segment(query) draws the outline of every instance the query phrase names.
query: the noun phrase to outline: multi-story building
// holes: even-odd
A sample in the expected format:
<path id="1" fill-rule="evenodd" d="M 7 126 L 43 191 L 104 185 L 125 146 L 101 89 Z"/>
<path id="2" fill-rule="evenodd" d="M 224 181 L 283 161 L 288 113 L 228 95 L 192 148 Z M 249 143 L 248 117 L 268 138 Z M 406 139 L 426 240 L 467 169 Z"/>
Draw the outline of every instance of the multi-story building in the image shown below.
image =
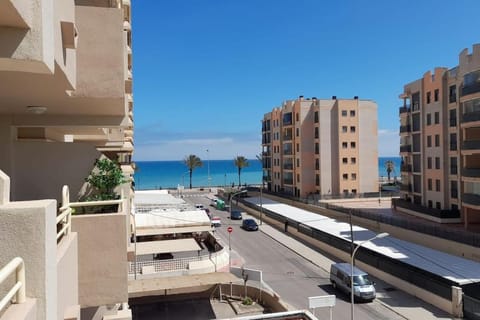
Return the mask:
<path id="1" fill-rule="evenodd" d="M 480 218 L 480 45 L 473 45 L 473 52 L 469 54 L 467 48 L 460 53 L 458 66 L 451 69 L 443 68 L 435 68 L 434 72 L 427 71 L 423 77 L 404 86 L 404 91 L 400 96 L 404 103 L 400 108 L 400 153 L 402 160 L 401 173 L 402 177 L 401 200 L 397 202 L 400 210 L 439 222 L 454 222 L 463 221 L 465 228 L 472 224 L 479 224 Z"/>
<path id="2" fill-rule="evenodd" d="M 132 59 L 130 17 L 130 0 L 11 0 L 0 2 L 0 252 L 0 269 L 9 263 L 20 272 L 24 265 L 25 277 L 19 276 L 18 289 L 16 302 L 24 302 L 0 307 L 0 319 L 80 319 L 106 319 L 127 319 L 132 316 L 126 305 L 128 298 L 127 255 L 130 225 L 130 203 L 133 196 L 132 183 L 133 165 L 131 161 L 133 141 Z M 128 182 L 119 187 L 122 199 L 113 201 L 118 208 L 107 214 L 72 215 L 74 204 L 85 190 L 85 179 L 93 169 L 95 160 L 103 156 L 119 161 L 124 175 Z M 0 298 L 8 297 L 4 290 L 15 276 L 11 276 L 0 284 Z"/>
<path id="3" fill-rule="evenodd" d="M 305 198 L 312 194 L 328 196 L 351 195 L 378 191 L 377 106 L 375 102 L 368 100 L 332 98 L 328 100 L 300 96 L 299 99 L 286 101 L 279 107 L 264 115 L 262 126 L 262 142 L 263 174 L 268 190 Z"/>

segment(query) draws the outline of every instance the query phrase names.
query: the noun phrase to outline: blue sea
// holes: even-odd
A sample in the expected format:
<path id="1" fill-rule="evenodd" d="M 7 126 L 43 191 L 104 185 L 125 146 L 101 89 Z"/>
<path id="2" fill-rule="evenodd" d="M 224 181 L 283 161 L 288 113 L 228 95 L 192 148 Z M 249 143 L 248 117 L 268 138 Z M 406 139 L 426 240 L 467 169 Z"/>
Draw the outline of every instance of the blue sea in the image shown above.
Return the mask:
<path id="1" fill-rule="evenodd" d="M 176 161 L 136 161 L 137 169 L 134 177 L 137 190 L 154 189 L 162 189 L 177 188 L 178 185 L 184 185 L 187 189 L 189 186 L 189 176 L 188 169 L 182 160 Z M 225 186 L 238 185 L 238 170 L 235 166 L 233 160 L 212 160 L 208 161 L 203 161 L 203 167 L 196 168 L 193 172 L 192 177 L 192 187 Z M 262 169 L 260 161 L 256 159 L 250 159 L 248 167 L 242 169 L 241 174 L 241 184 L 261 184 L 262 178 Z M 390 176 L 400 176 L 400 157 L 380 157 L 378 161 L 379 176 L 387 177 L 385 162 L 389 160 L 393 161 L 395 165 L 395 171 Z M 210 173 L 210 184 L 208 177 L 208 170 Z"/>

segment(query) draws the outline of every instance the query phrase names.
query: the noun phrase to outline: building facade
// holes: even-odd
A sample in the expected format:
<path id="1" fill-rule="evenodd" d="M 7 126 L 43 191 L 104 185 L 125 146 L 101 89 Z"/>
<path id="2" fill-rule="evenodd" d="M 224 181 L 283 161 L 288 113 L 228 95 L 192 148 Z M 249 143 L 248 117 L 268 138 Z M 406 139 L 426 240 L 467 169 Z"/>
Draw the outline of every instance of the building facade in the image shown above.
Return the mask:
<path id="1" fill-rule="evenodd" d="M 403 101 L 400 111 L 400 155 L 402 159 L 401 172 L 402 177 L 401 200 L 397 202 L 400 210 L 439 222 L 463 222 L 466 229 L 470 224 L 480 224 L 480 45 L 474 45 L 471 54 L 466 48 L 459 54 L 459 64 L 453 68 L 435 68 L 434 72 L 427 71 L 422 78 L 405 85 L 400 97 Z"/>
<path id="2" fill-rule="evenodd" d="M 128 319 L 132 316 L 128 306 L 127 250 L 130 233 L 130 207 L 133 196 L 133 121 L 131 25 L 130 0 L 10 0 L 0 2 L 0 240 L 0 269 L 12 261 L 23 261 L 25 276 L 20 282 L 25 298 L 0 311 L 1 319 L 103 319 Z M 106 157 L 119 162 L 126 182 L 120 186 L 117 192 L 123 199 L 115 200 L 111 211 L 101 214 L 72 215 L 75 203 L 85 192 L 85 180 L 94 167 L 95 159 Z M 0 296 L 4 297 L 5 283 L 1 283 Z"/>
<path id="3" fill-rule="evenodd" d="M 298 99 L 285 101 L 281 106 L 264 115 L 262 123 L 262 146 L 263 178 L 268 190 L 298 197 L 306 198 L 313 194 L 327 196 L 352 195 L 371 192 L 378 192 L 377 106 L 375 102 L 368 100 L 333 98 L 328 100 L 300 96 Z"/>

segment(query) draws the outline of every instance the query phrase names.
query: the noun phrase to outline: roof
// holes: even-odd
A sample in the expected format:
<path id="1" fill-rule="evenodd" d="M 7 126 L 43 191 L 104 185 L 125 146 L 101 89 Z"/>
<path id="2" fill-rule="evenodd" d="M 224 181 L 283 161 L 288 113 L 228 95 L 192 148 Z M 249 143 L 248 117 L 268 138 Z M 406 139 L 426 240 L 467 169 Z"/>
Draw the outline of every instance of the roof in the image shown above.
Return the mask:
<path id="1" fill-rule="evenodd" d="M 183 199 L 175 197 L 170 194 L 169 195 L 167 190 L 144 190 L 140 191 L 135 191 L 134 203 L 136 207 L 143 205 L 150 205 L 154 204 L 161 205 L 178 205 L 185 204 L 185 201 Z"/>
<path id="2" fill-rule="evenodd" d="M 153 254 L 162 253 L 170 253 L 179 252 L 196 251 L 201 250 L 201 248 L 196 241 L 192 238 L 187 238 L 183 239 L 165 240 L 157 241 L 136 242 L 136 254 L 139 255 Z"/>
<path id="3" fill-rule="evenodd" d="M 177 211 L 175 210 L 163 210 L 157 209 L 150 211 L 150 213 L 135 214 L 135 221 L 137 230 L 147 228 L 167 228 L 186 227 L 195 226 L 210 225 L 210 219 L 204 210 Z"/>

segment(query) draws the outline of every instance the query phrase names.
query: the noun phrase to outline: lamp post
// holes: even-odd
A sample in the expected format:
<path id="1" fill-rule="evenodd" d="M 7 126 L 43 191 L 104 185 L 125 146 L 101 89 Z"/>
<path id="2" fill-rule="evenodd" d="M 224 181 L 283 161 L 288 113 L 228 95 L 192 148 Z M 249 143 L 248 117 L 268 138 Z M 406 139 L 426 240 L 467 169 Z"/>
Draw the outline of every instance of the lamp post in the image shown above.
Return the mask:
<path id="1" fill-rule="evenodd" d="M 260 187 L 260 224 L 261 226 L 263 222 L 262 218 L 263 212 L 263 190 L 262 192 L 263 188 L 263 180 L 262 178 L 262 183 Z"/>
<path id="2" fill-rule="evenodd" d="M 383 238 L 388 236 L 390 234 L 386 233 L 381 233 L 369 239 L 359 243 L 357 247 L 354 250 L 351 257 L 351 273 L 350 277 L 351 301 L 351 320 L 354 320 L 354 288 L 353 283 L 354 271 L 353 273 L 354 267 L 354 258 L 357 251 L 362 245 L 375 239 Z"/>
<path id="3" fill-rule="evenodd" d="M 243 190 L 232 194 L 229 201 L 229 213 L 231 217 L 232 205 L 231 207 L 232 203 L 232 200 L 235 196 L 240 194 L 248 192 L 246 191 L 248 190 Z"/>
<path id="4" fill-rule="evenodd" d="M 210 150 L 206 149 L 207 155 L 207 173 L 208 185 L 209 190 L 211 186 L 210 170 L 209 159 L 209 151 Z"/>

